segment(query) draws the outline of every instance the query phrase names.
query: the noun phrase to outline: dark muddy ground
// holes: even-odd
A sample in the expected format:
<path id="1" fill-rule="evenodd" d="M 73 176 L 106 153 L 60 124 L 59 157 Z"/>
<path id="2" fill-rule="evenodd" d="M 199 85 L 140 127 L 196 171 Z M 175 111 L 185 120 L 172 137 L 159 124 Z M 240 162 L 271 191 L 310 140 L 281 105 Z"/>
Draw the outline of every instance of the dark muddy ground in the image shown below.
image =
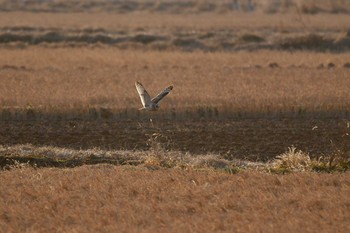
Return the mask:
<path id="1" fill-rule="evenodd" d="M 329 155 L 337 149 L 349 151 L 350 146 L 346 119 L 244 119 L 242 120 L 225 120 L 179 121 L 164 120 L 155 122 L 145 121 L 50 121 L 46 122 L 36 121 L 14 121 L 0 122 L 0 141 L 2 145 L 10 145 L 30 143 L 39 146 L 46 145 L 79 149 L 98 148 L 104 149 L 141 150 L 146 150 L 152 147 L 162 147 L 163 149 L 189 152 L 194 154 L 201 153 L 219 153 L 228 159 L 237 158 L 264 161 L 271 159 L 287 150 L 290 145 L 309 153 L 313 156 Z"/>

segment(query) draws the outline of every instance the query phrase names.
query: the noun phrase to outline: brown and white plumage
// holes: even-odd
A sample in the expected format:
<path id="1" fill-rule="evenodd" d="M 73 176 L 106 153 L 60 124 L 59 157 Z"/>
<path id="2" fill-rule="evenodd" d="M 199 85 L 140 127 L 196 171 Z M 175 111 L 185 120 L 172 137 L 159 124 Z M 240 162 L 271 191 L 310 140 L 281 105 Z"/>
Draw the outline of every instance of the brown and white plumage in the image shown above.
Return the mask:
<path id="1" fill-rule="evenodd" d="M 169 94 L 172 89 L 173 89 L 173 85 L 171 85 L 158 94 L 157 96 L 152 99 L 146 90 L 141 83 L 137 81 L 135 84 L 136 88 L 141 100 L 143 107 L 138 110 L 149 110 L 154 111 L 158 110 L 159 106 L 159 102 L 168 94 Z"/>

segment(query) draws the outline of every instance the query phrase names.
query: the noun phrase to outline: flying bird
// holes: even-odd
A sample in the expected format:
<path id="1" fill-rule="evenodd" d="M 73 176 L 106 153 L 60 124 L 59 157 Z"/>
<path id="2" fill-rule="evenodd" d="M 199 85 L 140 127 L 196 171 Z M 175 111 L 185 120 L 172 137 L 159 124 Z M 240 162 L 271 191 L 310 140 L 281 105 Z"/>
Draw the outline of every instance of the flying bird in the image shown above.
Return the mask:
<path id="1" fill-rule="evenodd" d="M 143 107 L 138 110 L 144 110 L 155 111 L 159 109 L 159 103 L 166 95 L 170 93 L 170 92 L 173 88 L 173 85 L 170 85 L 170 86 L 166 88 L 155 97 L 152 99 L 146 90 L 141 83 L 137 81 L 135 84 L 136 88 L 141 100 Z"/>

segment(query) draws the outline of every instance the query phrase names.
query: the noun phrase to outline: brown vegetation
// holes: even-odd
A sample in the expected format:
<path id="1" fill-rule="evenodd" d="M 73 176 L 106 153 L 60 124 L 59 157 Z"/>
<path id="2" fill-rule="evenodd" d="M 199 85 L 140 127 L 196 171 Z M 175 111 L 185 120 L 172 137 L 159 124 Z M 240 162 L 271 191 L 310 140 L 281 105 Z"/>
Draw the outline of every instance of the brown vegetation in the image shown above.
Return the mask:
<path id="1" fill-rule="evenodd" d="M 109 232 L 113 231 L 136 232 L 156 232 L 160 231 L 183 232 L 211 232 L 215 231 L 228 232 L 282 232 L 345 232 L 349 231 L 350 201 L 350 181 L 349 173 L 331 174 L 299 173 L 282 176 L 251 172 L 245 172 L 232 175 L 220 172 L 208 171 L 181 170 L 177 169 L 149 171 L 148 169 L 129 167 L 118 167 L 105 164 L 68 169 L 47 168 L 43 169 L 23 168 L 0 172 L 0 232 L 46 232 L 50 231 L 73 232 Z"/>
<path id="2" fill-rule="evenodd" d="M 341 148 L 318 157 L 312 157 L 307 153 L 297 149 L 293 145 L 289 150 L 267 162 L 251 162 L 246 159 L 240 159 L 239 156 L 233 156 L 228 152 L 224 154 L 220 155 L 212 153 L 200 154 L 185 153 L 180 151 L 174 151 L 166 150 L 163 143 L 157 138 L 165 136 L 155 133 L 147 140 L 150 147 L 148 150 L 142 151 L 112 150 L 104 150 L 95 148 L 84 150 L 54 147 L 50 146 L 38 147 L 28 144 L 24 145 L 4 146 L 0 146 L 0 169 L 8 170 L 16 168 L 35 167 L 35 168 L 46 167 L 53 167 L 70 168 L 85 165 L 98 164 L 105 163 L 117 165 L 129 165 L 146 167 L 152 169 L 172 168 L 191 169 L 215 169 L 231 173 L 236 173 L 246 169 L 265 172 L 279 173 L 302 172 L 306 171 L 327 172 L 345 172 L 350 170 L 350 158 L 349 149 L 345 150 Z"/>
<path id="3" fill-rule="evenodd" d="M 350 21 L 350 15 L 321 15 L 303 16 L 295 14 L 269 15 L 258 13 L 246 14 L 242 13 L 222 14 L 215 14 L 211 13 L 178 15 L 167 14 L 133 13 L 127 15 L 107 13 L 39 13 L 8 12 L 0 14 L 0 47 L 11 47 L 24 48 L 30 45 L 39 45 L 45 47 L 79 47 L 108 45 L 121 49 L 146 50 L 189 51 L 230 51 L 271 49 L 286 50 L 297 49 L 301 50 L 345 52 L 349 50 L 350 46 L 349 28 L 346 22 Z M 327 21 L 323 20 L 327 16 Z"/>
<path id="4" fill-rule="evenodd" d="M 322 140 L 316 140 L 309 131 L 317 123 L 332 135 L 341 135 L 339 127 L 347 119 L 350 107 L 349 84 L 347 64 L 350 59 L 347 49 L 349 44 L 348 15 L 327 15 L 327 22 L 322 15 L 302 16 L 298 14 L 271 15 L 257 12 L 250 14 L 235 13 L 229 14 L 189 14 L 183 15 L 140 12 L 127 14 L 113 14 L 104 12 L 86 13 L 57 13 L 7 12 L 0 15 L 1 39 L 0 75 L 3 81 L 0 86 L 0 120 L 5 121 L 1 137 L 4 144 L 31 143 L 35 145 L 56 145 L 76 148 L 99 147 L 106 149 L 145 149 L 144 135 L 161 131 L 171 142 L 171 149 L 201 153 L 206 151 L 222 153 L 229 151 L 240 157 L 269 159 L 283 152 L 291 145 L 316 154 L 324 153 L 331 139 L 324 136 Z M 162 86 L 174 83 L 174 89 L 156 114 L 137 112 L 140 103 L 133 85 L 135 80 L 141 80 L 152 95 L 157 93 Z M 135 120 L 141 120 L 142 124 L 154 118 L 155 124 L 142 131 Z M 304 122 L 294 121 L 295 123 L 274 121 L 278 118 L 308 118 Z M 262 49 L 305 50 L 292 53 Z M 192 124 L 194 130 L 186 130 L 186 119 Z M 213 127 L 200 128 L 212 120 Z M 262 123 L 258 118 L 269 118 L 273 120 Z M 264 151 L 260 145 L 273 145 Z M 246 122 L 233 122 L 248 118 L 254 118 Z M 307 52 L 310 48 L 324 53 Z M 210 121 L 194 123 L 198 119 Z M 245 50 L 233 54 L 234 50 Z M 61 120 L 67 120 L 72 122 L 56 122 Z M 183 50 L 194 52 L 184 54 Z M 213 51 L 209 53 L 196 50 Z M 110 123 L 116 119 L 119 123 Z"/>
<path id="5" fill-rule="evenodd" d="M 241 4 L 238 9 L 228 1 L 199 0 L 187 1 L 107 1 L 103 0 L 81 1 L 0 1 L 0 110 L 0 232 L 114 232 L 153 232 L 158 231 L 197 232 L 345 232 L 349 231 L 350 201 L 349 171 L 350 167 L 349 120 L 350 104 L 349 5 L 342 1 L 292 1 L 260 1 L 250 7 L 245 0 L 236 1 Z M 142 81 L 152 96 L 172 82 L 175 88 L 162 103 L 159 111 L 154 113 L 137 111 L 141 104 L 134 86 L 136 80 Z"/>
<path id="6" fill-rule="evenodd" d="M 325 35 L 313 33 L 314 34 L 304 33 L 290 33 L 283 35 L 276 33 L 254 33 L 256 34 L 244 33 L 238 34 L 233 30 L 227 30 L 223 31 L 219 30 L 187 32 L 179 33 L 174 31 L 152 32 L 148 31 L 131 30 L 114 32 L 106 31 L 102 29 L 64 30 L 59 29 L 23 28 L 19 27 L 9 28 L 4 27 L 0 32 L 0 43 L 3 47 L 24 48 L 30 45 L 37 45 L 48 48 L 67 47 L 100 47 L 103 45 L 107 45 L 122 49 L 167 51 L 200 51 L 211 52 L 220 51 L 231 52 L 244 50 L 253 51 L 265 49 L 276 50 L 301 50 L 342 52 L 350 50 L 350 36 L 341 32 L 330 32 Z"/>
<path id="7" fill-rule="evenodd" d="M 20 1 L 0 0 L 0 11 L 11 11 L 15 10 L 37 12 L 99 12 L 103 11 L 107 12 L 126 13 L 143 11 L 181 14 L 211 12 L 219 13 L 236 12 L 246 12 L 261 11 L 269 14 L 274 13 L 297 12 L 305 14 L 328 13 L 349 13 L 350 7 L 348 2 L 340 0 L 334 0 L 330 1 L 324 0 L 313 1 L 303 0 L 267 0 L 263 1 L 235 0 L 189 0 L 185 1 L 171 0 L 164 1 L 140 0 L 117 1 L 99 0 L 92 0 L 88 1 L 76 0 L 64 1 L 66 0 L 46 1 L 37 0 L 25 1 Z"/>
<path id="8" fill-rule="evenodd" d="M 171 31 L 175 33 L 191 35 L 193 33 L 214 31 L 220 33 L 227 31 L 251 33 L 258 32 L 264 35 L 275 34 L 277 31 L 283 34 L 297 32 L 302 32 L 306 33 L 315 32 L 325 33 L 336 32 L 343 32 L 349 30 L 348 22 L 350 15 L 333 15 L 325 14 L 302 16 L 295 14 L 280 14 L 272 15 L 262 14 L 258 12 L 249 14 L 242 13 L 222 14 L 214 14 L 210 13 L 200 14 L 184 14 L 186 15 L 137 12 L 128 14 L 98 13 L 56 13 L 6 12 L 0 13 L 0 26 L 2 30 L 29 31 L 41 32 L 45 30 L 60 30 L 70 32 L 76 31 L 102 33 L 108 31 L 112 33 L 135 31 L 141 32 L 146 31 L 161 33 Z"/>
<path id="9" fill-rule="evenodd" d="M 188 116 L 211 117 L 222 117 L 248 113 L 263 113 L 269 115 L 277 114 L 281 112 L 291 115 L 314 112 L 321 115 L 327 112 L 336 112 L 347 115 L 350 109 L 350 88 L 349 69 L 340 67 L 350 59 L 349 54 L 312 53 L 302 52 L 296 53 L 261 51 L 253 53 L 245 52 L 232 54 L 226 53 L 199 53 L 122 51 L 109 48 L 92 49 L 86 48 L 69 48 L 50 49 L 34 47 L 23 50 L 2 49 L 0 60 L 0 73 L 2 77 L 0 88 L 0 103 L 2 110 L 1 119 L 42 119 L 43 116 L 52 114 L 61 118 L 77 117 L 87 119 L 104 118 L 129 119 L 140 114 L 135 110 L 140 107 L 140 102 L 134 87 L 135 80 L 142 81 L 152 95 L 160 91 L 161 87 L 173 82 L 175 89 L 162 104 L 161 109 L 157 115 L 181 119 Z M 333 69 L 316 69 L 320 62 L 329 63 L 330 60 L 337 66 Z M 271 69 L 267 63 L 269 61 L 278 62 L 279 69 Z M 111 111 L 110 115 L 105 111 Z"/>

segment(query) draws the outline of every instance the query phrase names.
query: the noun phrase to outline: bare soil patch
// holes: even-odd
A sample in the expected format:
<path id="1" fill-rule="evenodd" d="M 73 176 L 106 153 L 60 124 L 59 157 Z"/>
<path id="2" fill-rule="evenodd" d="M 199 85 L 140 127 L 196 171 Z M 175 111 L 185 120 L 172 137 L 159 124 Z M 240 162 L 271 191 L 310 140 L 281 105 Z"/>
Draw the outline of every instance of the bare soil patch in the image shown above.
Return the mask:
<path id="1" fill-rule="evenodd" d="M 140 121 L 61 121 L 43 122 L 39 121 L 23 122 L 2 122 L 0 129 L 0 139 L 3 145 L 12 145 L 29 143 L 38 146 L 54 146 L 78 149 L 100 148 L 106 150 L 147 150 L 152 149 L 153 143 L 158 143 L 164 150 L 188 152 L 192 154 L 203 154 L 210 153 L 219 154 L 224 158 L 229 160 L 236 159 L 244 159 L 252 161 L 267 161 L 286 151 L 291 145 L 308 153 L 313 157 L 326 156 L 332 154 L 337 149 L 348 153 L 350 150 L 347 121 L 343 119 L 307 119 L 250 119 L 217 121 L 217 120 L 188 121 L 154 120 L 152 124 L 148 120 Z M 156 139 L 153 135 L 158 135 Z"/>

